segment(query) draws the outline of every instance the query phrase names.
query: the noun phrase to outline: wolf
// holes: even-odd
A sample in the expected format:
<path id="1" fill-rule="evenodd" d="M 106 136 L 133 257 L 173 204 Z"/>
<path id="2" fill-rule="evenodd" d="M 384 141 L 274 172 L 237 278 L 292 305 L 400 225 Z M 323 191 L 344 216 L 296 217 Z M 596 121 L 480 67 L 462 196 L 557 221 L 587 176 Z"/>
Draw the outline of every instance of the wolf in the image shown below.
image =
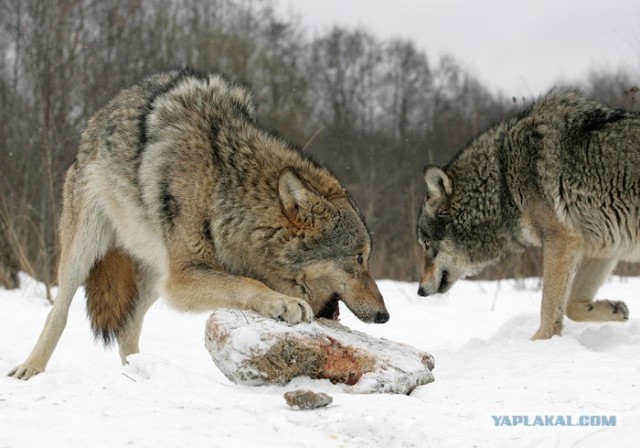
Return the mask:
<path id="1" fill-rule="evenodd" d="M 498 124 L 478 136 L 444 167 L 426 166 L 423 171 L 427 192 L 421 207 L 417 225 L 418 240 L 424 250 L 425 265 L 417 294 L 425 296 L 448 291 L 455 282 L 531 245 L 541 246 L 543 255 L 543 282 L 540 324 L 532 339 L 547 339 L 562 332 L 564 315 L 575 321 L 626 321 L 630 313 L 623 301 L 593 300 L 597 291 L 619 260 L 640 261 L 640 114 L 607 106 L 586 98 L 577 91 L 551 91 L 518 116 Z"/>
<path id="2" fill-rule="evenodd" d="M 314 317 L 337 318 L 340 300 L 362 321 L 384 323 L 390 316 L 370 271 L 371 237 L 360 211 L 339 181 L 324 167 L 303 156 L 297 148 L 256 122 L 256 107 L 248 86 L 218 73 L 203 74 L 188 68 L 154 74 L 120 93 L 90 119 L 81 139 L 77 158 L 66 173 L 60 229 L 59 292 L 32 353 L 9 375 L 25 380 L 43 371 L 64 329 L 73 295 L 82 284 L 86 285 L 87 309 L 95 335 L 108 343 L 116 339 L 123 364 L 127 356 L 137 352 L 144 315 L 160 294 L 179 310 L 207 310 L 219 307 L 247 309 L 291 323 L 308 322 Z"/>

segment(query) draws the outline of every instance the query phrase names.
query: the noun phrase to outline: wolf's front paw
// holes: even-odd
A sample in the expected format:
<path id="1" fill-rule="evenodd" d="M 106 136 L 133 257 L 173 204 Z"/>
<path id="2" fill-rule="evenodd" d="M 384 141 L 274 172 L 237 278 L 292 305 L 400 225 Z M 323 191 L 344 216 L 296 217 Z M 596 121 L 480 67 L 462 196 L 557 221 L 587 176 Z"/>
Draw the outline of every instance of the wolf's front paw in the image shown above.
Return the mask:
<path id="1" fill-rule="evenodd" d="M 259 311 L 263 314 L 277 319 L 281 319 L 289 323 L 294 324 L 302 322 L 310 322 L 313 318 L 314 314 L 311 308 L 307 302 L 301 299 L 287 296 L 278 296 L 267 302 L 265 302 Z"/>
<path id="2" fill-rule="evenodd" d="M 27 380 L 36 375 L 43 372 L 44 370 L 43 368 L 39 368 L 35 366 L 24 363 L 10 371 L 8 375 L 9 376 L 14 378 L 23 380 Z"/>

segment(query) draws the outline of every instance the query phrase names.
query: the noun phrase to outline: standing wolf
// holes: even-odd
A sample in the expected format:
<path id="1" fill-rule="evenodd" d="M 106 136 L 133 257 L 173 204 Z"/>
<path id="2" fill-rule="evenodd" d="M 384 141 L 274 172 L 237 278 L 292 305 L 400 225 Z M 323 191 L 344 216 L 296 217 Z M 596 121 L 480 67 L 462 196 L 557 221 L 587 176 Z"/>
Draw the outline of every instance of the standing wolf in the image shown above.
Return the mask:
<path id="1" fill-rule="evenodd" d="M 427 165 L 424 170 L 427 191 L 418 222 L 418 238 L 424 249 L 426 262 L 418 293 L 423 296 L 447 291 L 457 279 L 472 274 L 510 254 L 520 252 L 527 245 L 541 245 L 543 249 L 543 285 L 540 326 L 532 339 L 545 339 L 561 334 L 564 313 L 574 321 L 622 321 L 628 319 L 628 307 L 621 301 L 594 300 L 595 293 L 619 260 L 640 261 L 640 114 L 611 108 L 582 97 L 574 92 L 551 93 L 518 117 L 498 125 L 479 136 L 443 169 Z"/>
<path id="2" fill-rule="evenodd" d="M 86 283 L 88 313 L 95 333 L 107 342 L 116 338 L 123 363 L 127 355 L 137 352 L 143 316 L 160 293 L 181 310 L 205 310 L 220 306 L 248 309 L 292 323 L 312 320 L 313 316 L 336 317 L 340 299 L 363 321 L 382 323 L 390 318 L 369 269 L 371 239 L 360 212 L 339 182 L 326 170 L 307 159 L 285 141 L 260 127 L 254 119 L 254 104 L 247 88 L 217 74 L 201 75 L 188 69 L 157 74 L 122 92 L 93 116 L 83 134 L 77 159 L 67 173 L 60 230 L 62 248 L 59 269 L 59 293 L 35 347 L 25 362 L 9 374 L 23 380 L 43 371 L 64 329 L 71 300 L 78 287 Z"/>

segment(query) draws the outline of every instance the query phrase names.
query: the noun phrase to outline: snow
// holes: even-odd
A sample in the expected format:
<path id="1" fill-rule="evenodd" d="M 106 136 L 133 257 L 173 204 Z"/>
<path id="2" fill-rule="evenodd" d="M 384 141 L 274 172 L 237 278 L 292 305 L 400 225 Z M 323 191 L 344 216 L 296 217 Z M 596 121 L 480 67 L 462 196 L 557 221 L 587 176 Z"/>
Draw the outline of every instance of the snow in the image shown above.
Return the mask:
<path id="1" fill-rule="evenodd" d="M 115 347 L 104 349 L 94 342 L 85 315 L 82 290 L 73 302 L 66 330 L 44 374 L 25 382 L 0 375 L 0 448 L 45 446 L 56 447 L 275 447 L 532 447 L 597 446 L 636 447 L 640 438 L 640 321 L 634 314 L 640 292 L 640 279 L 613 278 L 603 286 L 599 296 L 627 300 L 632 315 L 626 323 L 565 323 L 564 336 L 545 341 L 529 341 L 538 324 L 540 296 L 538 280 L 528 280 L 523 288 L 512 281 L 492 282 L 460 282 L 444 297 L 418 298 L 415 284 L 381 280 L 379 284 L 392 318 L 384 325 L 363 324 L 341 306 L 341 322 L 357 330 L 405 343 L 435 355 L 435 382 L 415 389 L 411 396 L 382 394 L 364 395 L 350 394 L 325 380 L 297 379 L 286 386 L 235 386 L 216 368 L 204 346 L 204 327 L 208 314 L 181 314 L 160 300 L 147 315 L 141 341 L 141 354 L 130 357 L 130 364 L 122 367 Z M 49 309 L 41 285 L 22 275 L 23 288 L 13 291 L 0 290 L 0 372 L 7 372 L 24 360 L 35 342 Z M 537 415 L 570 416 L 616 416 L 616 426 L 496 426 L 492 416 L 528 416 L 531 422 Z M 287 407 L 282 394 L 301 387 L 333 395 L 334 402 L 327 407 L 305 412 Z"/>

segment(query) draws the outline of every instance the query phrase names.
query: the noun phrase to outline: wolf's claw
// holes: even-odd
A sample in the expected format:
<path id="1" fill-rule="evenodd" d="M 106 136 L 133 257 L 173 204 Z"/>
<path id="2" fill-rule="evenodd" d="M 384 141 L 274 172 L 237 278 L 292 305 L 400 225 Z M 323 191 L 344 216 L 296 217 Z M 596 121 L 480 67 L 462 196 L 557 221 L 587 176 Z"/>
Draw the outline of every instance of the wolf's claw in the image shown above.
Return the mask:
<path id="1" fill-rule="evenodd" d="M 622 301 L 613 301 L 607 300 L 608 304 L 612 307 L 614 316 L 615 315 L 620 315 L 616 317 L 622 317 L 621 321 L 622 320 L 628 320 L 629 316 L 629 311 L 627 305 Z"/>

